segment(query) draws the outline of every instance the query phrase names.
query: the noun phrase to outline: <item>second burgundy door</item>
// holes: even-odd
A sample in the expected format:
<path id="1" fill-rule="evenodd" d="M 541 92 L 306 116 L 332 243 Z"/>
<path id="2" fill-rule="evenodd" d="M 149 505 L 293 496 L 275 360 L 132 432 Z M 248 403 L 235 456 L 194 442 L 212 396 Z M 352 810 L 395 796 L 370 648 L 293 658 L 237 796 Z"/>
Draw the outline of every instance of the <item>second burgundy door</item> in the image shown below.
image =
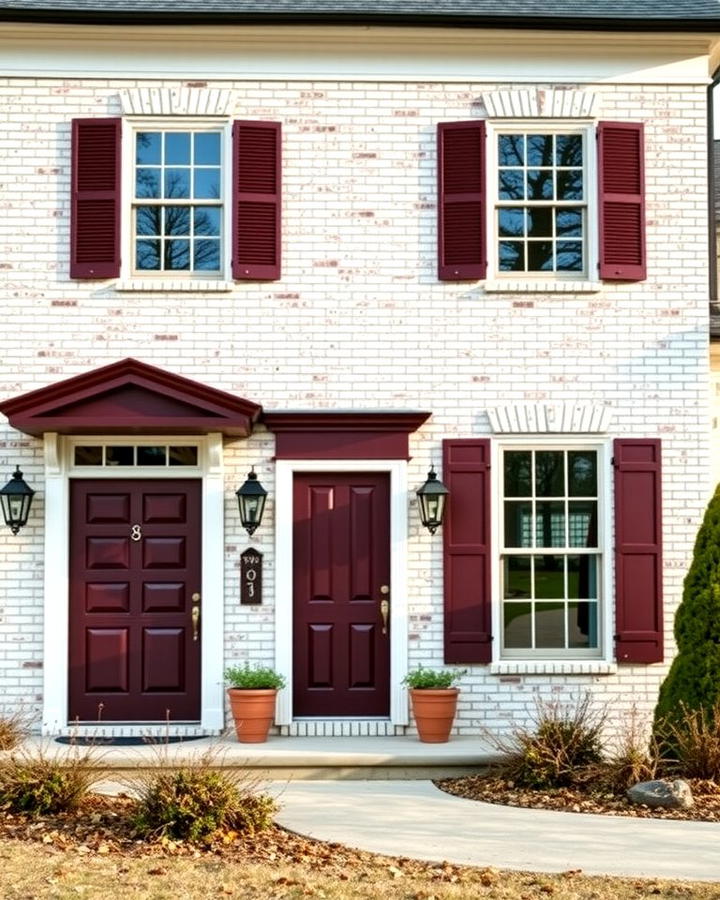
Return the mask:
<path id="1" fill-rule="evenodd" d="M 201 517 L 200 482 L 191 480 L 108 480 L 71 481 L 69 711 L 70 721 L 195 721 L 200 719 L 200 628 L 193 626 L 192 607 L 202 605 L 192 597 L 199 594 L 201 581 L 200 526 Z"/>
<path id="2" fill-rule="evenodd" d="M 389 715 L 390 619 L 383 634 L 382 599 L 393 600 L 382 588 L 390 586 L 389 475 L 343 473 L 339 474 L 296 474 L 294 484 L 293 578 L 294 582 L 294 682 L 293 711 L 295 716 L 364 717 L 385 717 Z"/>

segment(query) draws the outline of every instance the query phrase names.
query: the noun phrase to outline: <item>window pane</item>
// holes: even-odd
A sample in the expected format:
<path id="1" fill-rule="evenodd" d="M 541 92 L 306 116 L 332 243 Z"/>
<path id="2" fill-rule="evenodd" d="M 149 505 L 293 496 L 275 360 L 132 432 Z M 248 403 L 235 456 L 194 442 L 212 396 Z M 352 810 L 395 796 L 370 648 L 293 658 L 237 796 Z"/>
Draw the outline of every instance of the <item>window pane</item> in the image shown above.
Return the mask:
<path id="1" fill-rule="evenodd" d="M 504 647 L 508 649 L 523 648 L 531 648 L 531 625 L 532 607 L 530 603 L 506 603 L 503 608 L 504 622 Z"/>
<path id="2" fill-rule="evenodd" d="M 169 462 L 170 466 L 195 466 L 198 462 L 198 448 L 195 446 L 171 446 L 169 449 Z"/>
<path id="3" fill-rule="evenodd" d="M 136 136 L 136 164 L 143 165 L 159 165 L 161 162 L 161 132 L 138 132 Z"/>
<path id="4" fill-rule="evenodd" d="M 160 270 L 160 240 L 141 240 L 137 242 L 136 251 L 136 268 L 140 270 Z"/>
<path id="5" fill-rule="evenodd" d="M 559 237 L 582 237 L 582 210 L 579 208 L 561 208 L 556 210 L 556 235 Z"/>
<path id="6" fill-rule="evenodd" d="M 524 175 L 522 171 L 506 170 L 500 170 L 499 175 L 499 199 L 504 200 L 521 200 L 525 198 L 524 181 Z"/>
<path id="7" fill-rule="evenodd" d="M 142 168 L 136 169 L 136 197 L 141 199 L 160 198 L 160 169 Z"/>
<path id="8" fill-rule="evenodd" d="M 208 271 L 216 271 L 220 269 L 220 245 L 219 240 L 197 240 L 194 245 L 194 255 L 193 268 L 197 270 Z"/>
<path id="9" fill-rule="evenodd" d="M 189 165 L 191 162 L 190 149 L 190 142 L 191 134 L 182 132 L 167 132 L 165 136 L 165 165 Z"/>
<path id="10" fill-rule="evenodd" d="M 568 578 L 568 597 L 572 599 L 597 599 L 598 595 L 597 570 L 599 559 L 596 555 L 571 555 L 567 556 Z"/>
<path id="11" fill-rule="evenodd" d="M 581 271 L 583 267 L 582 247 L 582 243 L 578 241 L 564 241 L 557 243 L 556 254 L 557 252 L 557 261 L 556 263 L 558 271 Z"/>
<path id="12" fill-rule="evenodd" d="M 598 611 L 596 603 L 569 603 L 568 608 L 568 647 L 573 648 L 597 648 L 599 644 L 598 626 L 597 617 Z"/>
<path id="13" fill-rule="evenodd" d="M 531 597 L 531 588 L 530 584 L 531 574 L 531 556 L 508 556 L 503 559 L 504 583 L 504 597 L 514 599 Z"/>
<path id="14" fill-rule="evenodd" d="M 537 512 L 536 523 L 536 547 L 565 547 L 565 505 L 563 501 L 539 501 L 536 505 Z"/>
<path id="15" fill-rule="evenodd" d="M 569 501 L 569 547 L 597 547 L 597 501 Z"/>
<path id="16" fill-rule="evenodd" d="M 535 607 L 535 647 L 540 648 L 565 648 L 565 603 L 538 603 Z"/>
<path id="17" fill-rule="evenodd" d="M 524 164 L 525 142 L 523 135 L 498 135 L 498 161 L 500 166 L 521 166 Z"/>
<path id="18" fill-rule="evenodd" d="M 504 505 L 505 517 L 505 546 L 509 548 L 532 547 L 532 504 L 526 501 L 520 502 L 506 501 Z"/>
<path id="19" fill-rule="evenodd" d="M 74 449 L 74 464 L 80 466 L 102 465 L 103 461 L 103 450 L 102 446 L 76 446 Z"/>
<path id="20" fill-rule="evenodd" d="M 525 271 L 525 246 L 523 242 L 509 241 L 499 241 L 499 267 L 501 271 Z"/>
<path id="21" fill-rule="evenodd" d="M 215 133 L 199 133 L 194 135 L 194 163 L 197 165 L 220 165 L 220 133 Z"/>
<path id="22" fill-rule="evenodd" d="M 137 446 L 137 465 L 158 466 L 164 466 L 166 463 L 166 446 Z"/>
<path id="23" fill-rule="evenodd" d="M 561 171 L 557 172 L 557 199 L 562 200 L 583 200 L 583 185 L 582 170 L 572 170 L 570 171 Z"/>
<path id="24" fill-rule="evenodd" d="M 527 267 L 528 271 L 553 271 L 553 245 L 551 241 L 532 241 L 528 243 L 528 260 Z"/>
<path id="25" fill-rule="evenodd" d="M 169 206 L 164 208 L 165 234 L 173 236 L 186 236 L 190 234 L 190 207 L 178 206 Z"/>
<path id="26" fill-rule="evenodd" d="M 568 467 L 569 495 L 577 497 L 593 497 L 597 495 L 597 454 L 593 451 L 568 451 Z"/>
<path id="27" fill-rule="evenodd" d="M 187 270 L 190 266 L 189 240 L 166 240 L 164 250 L 164 268 L 167 270 Z"/>
<path id="28" fill-rule="evenodd" d="M 579 167 L 583 166 L 582 135 L 556 135 L 556 156 L 555 161 L 557 166 L 570 167 L 570 166 Z"/>
<path id="29" fill-rule="evenodd" d="M 221 211 L 219 207 L 202 207 L 194 209 L 194 234 L 205 236 L 219 236 L 220 232 Z"/>
<path id="30" fill-rule="evenodd" d="M 217 168 L 202 168 L 194 170 L 194 197 L 200 199 L 220 199 L 220 170 Z"/>
<path id="31" fill-rule="evenodd" d="M 527 141 L 527 162 L 528 166 L 553 166 L 553 135 L 529 135 Z"/>
<path id="32" fill-rule="evenodd" d="M 553 227 L 553 211 L 551 207 L 541 207 L 528 209 L 528 235 L 536 237 L 552 237 Z"/>
<path id="33" fill-rule="evenodd" d="M 528 170 L 527 175 L 528 184 L 527 187 L 527 200 L 534 200 L 553 199 L 553 170 Z"/>
<path id="34" fill-rule="evenodd" d="M 563 599 L 565 595 L 564 560 L 563 555 L 543 555 L 534 557 L 534 595 L 536 599 Z"/>
<path id="35" fill-rule="evenodd" d="M 106 464 L 110 466 L 130 466 L 134 465 L 134 446 L 108 446 L 106 449 Z"/>
<path id="36" fill-rule="evenodd" d="M 157 206 L 141 206 L 137 208 L 136 221 L 136 231 L 137 235 L 161 235 L 161 228 L 162 208 Z"/>
<path id="37" fill-rule="evenodd" d="M 531 451 L 505 451 L 504 456 L 504 493 L 506 497 L 532 497 L 531 476 Z"/>
<path id="38" fill-rule="evenodd" d="M 501 236 L 522 237 L 525 233 L 525 216 L 523 208 L 507 207 L 509 208 L 500 208 L 498 212 L 499 226 L 499 232 Z"/>
<path id="39" fill-rule="evenodd" d="M 184 199 L 190 197 L 190 169 L 177 168 L 165 169 L 164 190 L 164 197 L 170 199 Z"/>
<path id="40" fill-rule="evenodd" d="M 535 455 L 535 463 L 536 495 L 543 497 L 561 497 L 565 496 L 564 459 L 564 451 L 537 451 Z"/>

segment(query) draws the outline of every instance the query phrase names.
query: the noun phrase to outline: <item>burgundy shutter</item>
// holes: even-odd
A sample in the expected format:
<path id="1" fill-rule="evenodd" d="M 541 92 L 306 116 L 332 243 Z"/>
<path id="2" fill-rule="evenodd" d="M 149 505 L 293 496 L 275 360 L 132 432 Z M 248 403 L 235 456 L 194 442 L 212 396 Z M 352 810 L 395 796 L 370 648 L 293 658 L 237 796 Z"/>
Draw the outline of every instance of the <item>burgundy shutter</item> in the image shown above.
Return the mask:
<path id="1" fill-rule="evenodd" d="M 235 121 L 233 125 L 232 258 L 233 279 L 278 280 L 281 274 L 281 128 L 279 123 L 269 122 Z"/>
<path id="2" fill-rule="evenodd" d="M 444 657 L 446 663 L 489 663 L 492 656 L 491 631 L 490 536 L 490 441 L 486 439 L 451 439 L 443 441 L 443 481 L 450 491 L 443 526 L 444 554 Z"/>
<path id="3" fill-rule="evenodd" d="M 661 478 L 661 442 L 657 439 L 619 439 L 614 441 L 615 495 L 615 515 L 616 657 L 619 662 L 638 663 L 662 662 L 663 658 L 662 547 Z"/>
<path id="4" fill-rule="evenodd" d="M 485 135 L 485 121 L 476 120 L 467 122 L 438 124 L 438 276 L 440 280 L 457 281 L 482 279 L 486 277 L 487 261 L 486 240 Z"/>
<path id="5" fill-rule="evenodd" d="M 644 157 L 643 123 L 613 122 L 600 122 L 598 128 L 600 278 L 610 280 L 640 281 L 646 278 Z"/>
<path id="6" fill-rule="evenodd" d="M 74 119 L 72 124 L 71 235 L 70 278 L 94 279 L 117 277 L 120 273 L 120 218 L 121 118 L 96 118 L 92 119 Z"/>

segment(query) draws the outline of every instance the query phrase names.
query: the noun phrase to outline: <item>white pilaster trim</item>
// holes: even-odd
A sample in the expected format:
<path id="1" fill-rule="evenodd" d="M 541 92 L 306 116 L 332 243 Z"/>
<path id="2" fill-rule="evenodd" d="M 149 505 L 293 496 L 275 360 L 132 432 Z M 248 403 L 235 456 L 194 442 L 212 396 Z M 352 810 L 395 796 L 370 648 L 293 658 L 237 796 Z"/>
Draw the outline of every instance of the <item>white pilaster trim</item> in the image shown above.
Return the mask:
<path id="1" fill-rule="evenodd" d="M 390 719 L 393 725 L 408 725 L 407 695 L 401 683 L 408 670 L 408 643 L 407 548 L 408 497 L 407 460 L 277 460 L 276 465 L 275 538 L 276 544 L 275 646 L 276 650 L 275 668 L 287 678 L 287 688 L 279 693 L 276 715 L 276 725 L 287 726 L 293 722 L 292 700 L 293 570 L 293 480 L 295 472 L 387 472 L 390 476 L 390 655 Z"/>
<path id="2" fill-rule="evenodd" d="M 228 89 L 214 88 L 209 89 L 180 87 L 174 88 L 140 87 L 120 91 L 121 108 L 123 115 L 174 116 L 230 116 L 235 108 L 236 92 Z"/>
<path id="3" fill-rule="evenodd" d="M 222 731 L 224 724 L 224 534 L 224 503 L 223 438 L 221 433 L 207 434 L 204 447 L 205 453 L 204 476 L 202 480 L 202 541 L 201 646 L 201 727 L 208 732 Z"/>

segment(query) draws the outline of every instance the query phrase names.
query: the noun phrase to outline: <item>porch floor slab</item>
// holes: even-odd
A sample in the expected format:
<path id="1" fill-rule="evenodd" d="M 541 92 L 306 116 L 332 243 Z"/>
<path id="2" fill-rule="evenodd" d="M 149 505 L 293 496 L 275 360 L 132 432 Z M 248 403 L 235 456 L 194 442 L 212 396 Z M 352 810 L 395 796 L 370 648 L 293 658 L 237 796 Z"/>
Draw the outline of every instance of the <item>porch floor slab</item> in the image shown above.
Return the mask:
<path id="1" fill-rule="evenodd" d="M 272 736 L 262 744 L 240 744 L 233 735 L 224 735 L 165 745 L 160 738 L 141 746 L 99 746 L 93 749 L 96 767 L 110 775 L 177 765 L 210 754 L 209 765 L 215 768 L 247 768 L 260 778 L 285 779 L 424 779 L 478 772 L 502 757 L 485 738 L 458 736 L 443 744 L 423 744 L 415 736 L 369 737 L 294 737 Z M 40 749 L 49 755 L 62 757 L 78 750 L 71 745 L 58 743 L 52 738 L 29 737 L 23 746 L 29 751 Z"/>

